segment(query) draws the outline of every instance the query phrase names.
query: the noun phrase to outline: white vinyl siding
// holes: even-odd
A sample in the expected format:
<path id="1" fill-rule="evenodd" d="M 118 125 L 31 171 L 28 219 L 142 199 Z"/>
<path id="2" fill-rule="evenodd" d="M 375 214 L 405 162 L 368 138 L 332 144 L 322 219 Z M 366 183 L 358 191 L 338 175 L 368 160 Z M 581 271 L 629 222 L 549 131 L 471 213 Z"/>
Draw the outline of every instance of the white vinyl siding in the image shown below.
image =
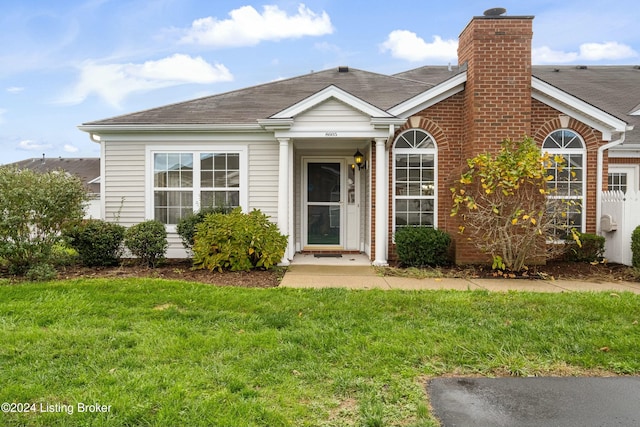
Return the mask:
<path id="1" fill-rule="evenodd" d="M 106 160 L 104 173 L 101 182 L 104 187 L 104 197 L 105 221 L 116 222 L 127 227 L 136 224 L 145 220 L 145 147 L 143 143 L 137 143 L 129 141 L 120 141 L 114 142 L 110 141 L 105 143 L 104 155 Z"/>
<path id="2" fill-rule="evenodd" d="M 266 133 L 229 134 L 176 135 L 163 134 L 145 135 L 103 135 L 104 177 L 103 181 L 105 220 L 119 223 L 128 227 L 153 217 L 153 162 L 150 156 L 151 148 L 155 151 L 190 152 L 195 148 L 201 151 L 218 152 L 221 147 L 233 150 L 243 150 L 246 154 L 246 162 L 241 173 L 245 173 L 245 199 L 241 206 L 247 211 L 258 209 L 270 217 L 270 221 L 277 222 L 278 190 L 278 143 L 272 136 Z M 185 253 L 179 237 L 170 226 L 168 236 L 169 244 L 168 257 L 185 257 Z"/>
<path id="3" fill-rule="evenodd" d="M 323 102 L 312 109 L 301 114 L 295 117 L 295 122 L 291 129 L 291 132 L 316 130 L 326 132 L 355 131 L 353 130 L 371 131 L 371 117 L 333 98 Z"/>

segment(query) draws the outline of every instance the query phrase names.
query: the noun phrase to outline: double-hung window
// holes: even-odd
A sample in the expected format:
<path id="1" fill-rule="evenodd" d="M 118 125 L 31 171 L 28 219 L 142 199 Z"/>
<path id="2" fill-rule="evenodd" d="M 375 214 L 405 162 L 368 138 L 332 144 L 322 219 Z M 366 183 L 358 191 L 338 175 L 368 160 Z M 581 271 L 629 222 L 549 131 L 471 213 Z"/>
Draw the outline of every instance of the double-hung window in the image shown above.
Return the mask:
<path id="1" fill-rule="evenodd" d="M 436 198 L 437 188 L 437 151 L 435 143 L 431 135 L 421 129 L 410 129 L 399 135 L 394 144 L 393 159 L 393 178 L 394 194 L 393 198 L 394 210 L 394 230 L 408 226 L 422 226 L 435 227 L 436 223 L 437 202 Z"/>
<path id="2" fill-rule="evenodd" d="M 574 228 L 578 231 L 584 232 L 585 183 L 586 171 L 586 151 L 584 143 L 578 134 L 570 130 L 560 129 L 553 132 L 543 141 L 542 150 L 549 153 L 552 159 L 556 156 L 560 156 L 565 160 L 559 166 L 554 160 L 552 165 L 546 172 L 553 178 L 546 183 L 551 192 L 549 199 L 553 201 L 552 206 L 555 213 L 556 237 L 561 238 L 567 234 L 570 228 Z"/>
<path id="3" fill-rule="evenodd" d="M 153 203 L 148 212 L 149 216 L 165 224 L 175 225 L 185 216 L 192 212 L 208 207 L 246 207 L 246 168 L 246 151 L 242 149 L 213 149 L 172 151 L 160 149 L 150 149 L 149 156 L 152 169 L 151 199 Z"/>

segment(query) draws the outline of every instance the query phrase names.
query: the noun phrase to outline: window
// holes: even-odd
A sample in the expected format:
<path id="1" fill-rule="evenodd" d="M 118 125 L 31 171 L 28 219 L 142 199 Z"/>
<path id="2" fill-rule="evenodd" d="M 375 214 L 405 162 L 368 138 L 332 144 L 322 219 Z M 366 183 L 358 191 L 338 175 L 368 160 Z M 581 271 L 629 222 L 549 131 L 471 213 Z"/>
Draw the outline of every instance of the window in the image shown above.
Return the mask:
<path id="1" fill-rule="evenodd" d="M 574 228 L 582 232 L 584 231 L 585 183 L 586 153 L 585 146 L 580 136 L 571 130 L 561 129 L 553 132 L 543 141 L 542 150 L 549 153 L 552 157 L 559 155 L 564 159 L 564 166 L 559 168 L 556 163 L 546 172 L 553 177 L 547 184 L 553 191 L 549 199 L 563 201 L 560 205 L 556 205 L 553 209 L 561 209 L 561 215 L 557 215 L 556 224 L 557 230 L 556 237 L 561 238 L 567 234 L 569 228 Z"/>
<path id="2" fill-rule="evenodd" d="M 621 191 L 625 194 L 627 191 L 627 172 L 609 172 L 608 175 L 608 191 Z"/>
<path id="3" fill-rule="evenodd" d="M 437 151 L 434 140 L 427 132 L 417 129 L 411 129 L 399 135 L 395 142 L 393 158 L 393 178 L 394 194 L 393 198 L 394 212 L 394 230 L 407 226 L 423 226 L 436 227 Z"/>
<path id="4" fill-rule="evenodd" d="M 217 206 L 236 207 L 245 205 L 243 201 L 246 193 L 245 179 L 243 175 L 247 168 L 242 165 L 246 162 L 245 155 L 245 150 L 220 150 L 204 150 L 177 152 L 158 150 L 150 150 L 149 154 L 153 166 L 152 193 L 153 205 L 150 216 L 165 224 L 175 225 L 186 215 L 203 207 L 213 207 Z"/>

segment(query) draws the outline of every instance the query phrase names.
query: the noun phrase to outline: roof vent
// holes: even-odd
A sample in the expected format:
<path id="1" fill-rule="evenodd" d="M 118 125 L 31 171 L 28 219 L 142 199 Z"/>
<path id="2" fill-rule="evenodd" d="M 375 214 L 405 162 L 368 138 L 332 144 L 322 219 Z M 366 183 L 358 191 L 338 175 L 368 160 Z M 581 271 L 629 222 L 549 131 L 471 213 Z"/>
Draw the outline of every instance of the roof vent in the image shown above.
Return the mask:
<path id="1" fill-rule="evenodd" d="M 580 65 L 576 66 L 576 69 L 584 70 L 588 68 L 586 65 Z"/>
<path id="2" fill-rule="evenodd" d="M 506 9 L 504 8 L 490 8 L 492 9 L 485 10 L 483 14 L 484 16 L 489 17 L 493 17 L 500 16 L 506 13 Z"/>
<path id="3" fill-rule="evenodd" d="M 341 73 L 345 73 L 349 72 L 349 67 L 347 66 L 339 66 L 338 68 L 338 72 Z"/>

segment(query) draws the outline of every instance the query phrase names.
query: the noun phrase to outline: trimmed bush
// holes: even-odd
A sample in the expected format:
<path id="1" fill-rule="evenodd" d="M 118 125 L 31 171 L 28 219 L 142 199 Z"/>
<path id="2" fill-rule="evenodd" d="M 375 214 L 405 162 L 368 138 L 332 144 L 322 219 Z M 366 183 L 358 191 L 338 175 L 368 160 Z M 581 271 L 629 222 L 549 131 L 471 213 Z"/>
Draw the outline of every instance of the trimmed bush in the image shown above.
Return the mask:
<path id="1" fill-rule="evenodd" d="M 579 245 L 572 240 L 568 241 L 565 253 L 565 259 L 569 261 L 578 262 L 592 262 L 599 261 L 603 258 L 605 247 L 605 237 L 587 233 L 577 233 L 581 244 Z"/>
<path id="2" fill-rule="evenodd" d="M 449 249 L 451 241 L 450 235 L 443 231 L 429 227 L 402 227 L 396 231 L 395 235 L 396 251 L 399 260 L 402 265 L 414 267 L 433 266 L 445 265 L 449 263 Z"/>
<path id="3" fill-rule="evenodd" d="M 168 246 L 166 228 L 161 222 L 154 220 L 148 220 L 128 228 L 125 233 L 124 240 L 125 245 L 133 255 L 137 257 L 148 266 L 154 268 L 159 262 L 163 260 Z"/>
<path id="4" fill-rule="evenodd" d="M 256 209 L 248 214 L 243 214 L 239 207 L 228 214 L 215 213 L 206 215 L 204 220 L 196 226 L 195 242 L 193 246 L 194 257 L 193 262 L 195 268 L 214 270 L 230 269 L 232 271 L 247 271 L 254 268 L 262 268 L 269 269 L 282 260 L 287 244 L 287 237 L 280 233 L 276 224 L 269 221 L 267 216 Z"/>
<path id="5" fill-rule="evenodd" d="M 228 207 L 210 207 L 208 208 L 204 208 L 197 212 L 194 212 L 182 218 L 178 223 L 176 229 L 177 233 L 180 237 L 183 245 L 187 250 L 191 251 L 193 247 L 196 230 L 197 225 L 204 221 L 206 215 L 214 213 L 228 214 L 233 209 Z"/>
<path id="6" fill-rule="evenodd" d="M 640 225 L 632 232 L 631 240 L 632 260 L 632 266 L 635 268 L 640 268 Z"/>
<path id="7" fill-rule="evenodd" d="M 63 234 L 69 245 L 78 252 L 81 263 L 86 266 L 108 266 L 117 264 L 119 262 L 123 248 L 122 244 L 126 228 L 118 224 L 108 222 L 96 219 L 90 219 L 74 223 L 70 225 L 64 230 Z"/>

